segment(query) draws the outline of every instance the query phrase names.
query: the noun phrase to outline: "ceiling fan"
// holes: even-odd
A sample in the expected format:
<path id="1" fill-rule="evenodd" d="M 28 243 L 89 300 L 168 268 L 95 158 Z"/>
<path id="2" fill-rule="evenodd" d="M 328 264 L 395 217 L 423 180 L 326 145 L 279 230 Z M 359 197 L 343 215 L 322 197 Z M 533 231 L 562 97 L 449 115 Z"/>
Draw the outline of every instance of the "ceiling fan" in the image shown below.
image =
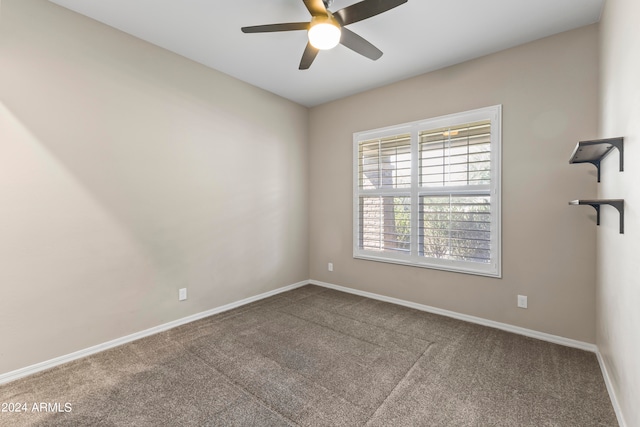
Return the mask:
<path id="1" fill-rule="evenodd" d="M 378 15 L 405 3 L 409 0 L 365 0 L 334 12 L 328 10 L 334 0 L 302 0 L 304 4 L 312 16 L 311 21 L 262 25 L 245 27 L 240 28 L 245 33 L 256 33 L 307 30 L 309 41 L 303 53 L 299 68 L 301 70 L 306 70 L 311 66 L 319 51 L 333 48 L 339 43 L 364 56 L 373 60 L 379 59 L 383 53 L 368 41 L 344 26 Z"/>

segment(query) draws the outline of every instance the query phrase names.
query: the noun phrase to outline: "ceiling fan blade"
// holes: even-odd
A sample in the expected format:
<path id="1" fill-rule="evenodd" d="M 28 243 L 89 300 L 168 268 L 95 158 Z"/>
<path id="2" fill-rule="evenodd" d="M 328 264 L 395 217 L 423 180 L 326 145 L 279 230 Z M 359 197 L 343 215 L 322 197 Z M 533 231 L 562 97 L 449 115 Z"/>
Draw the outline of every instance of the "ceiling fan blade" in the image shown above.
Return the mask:
<path id="1" fill-rule="evenodd" d="M 309 26 L 309 22 L 298 22 L 296 23 L 289 23 L 273 24 L 243 27 L 241 29 L 243 33 L 255 33 L 274 32 L 287 31 L 304 30 L 308 30 Z"/>
<path id="2" fill-rule="evenodd" d="M 340 43 L 352 50 L 370 59 L 375 60 L 379 59 L 384 53 L 363 38 L 355 33 L 343 27 L 341 31 L 341 38 Z"/>
<path id="3" fill-rule="evenodd" d="M 303 0 L 306 7 L 312 16 L 327 16 L 327 10 L 324 4 L 323 0 Z"/>
<path id="4" fill-rule="evenodd" d="M 311 45 L 308 42 L 304 52 L 299 66 L 299 70 L 305 70 L 309 68 L 318 54 L 319 50 Z"/>
<path id="5" fill-rule="evenodd" d="M 387 11 L 403 4 L 409 0 L 365 0 L 339 10 L 333 13 L 334 16 L 342 26 L 361 21 Z"/>

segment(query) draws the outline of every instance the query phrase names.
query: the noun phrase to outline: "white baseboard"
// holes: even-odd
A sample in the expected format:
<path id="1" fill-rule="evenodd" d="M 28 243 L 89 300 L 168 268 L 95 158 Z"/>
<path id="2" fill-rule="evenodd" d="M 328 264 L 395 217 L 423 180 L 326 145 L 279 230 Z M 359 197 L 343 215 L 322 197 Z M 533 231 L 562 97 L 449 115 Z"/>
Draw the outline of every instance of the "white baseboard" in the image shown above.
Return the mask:
<path id="1" fill-rule="evenodd" d="M 213 315 L 223 312 L 284 292 L 306 285 L 310 282 L 303 281 L 287 286 L 283 287 L 264 293 L 235 302 L 170 322 L 107 342 L 52 359 L 3 374 L 0 375 L 0 385 L 34 374 L 38 372 L 94 354 L 112 348 L 161 332 Z"/>
<path id="2" fill-rule="evenodd" d="M 627 427 L 618 399 L 612 384 L 608 369 L 601 354 L 599 350 L 596 353 L 597 357 L 608 393 L 620 427 Z"/>
<path id="3" fill-rule="evenodd" d="M 597 346 L 593 344 L 571 339 L 516 326 L 469 315 L 412 302 L 395 298 L 354 289 L 329 283 L 313 280 L 308 283 L 316 285 L 358 295 L 415 309 L 457 319 L 498 329 L 566 346 L 597 353 Z"/>
<path id="4" fill-rule="evenodd" d="M 359 290 L 324 282 L 314 280 L 310 280 L 309 283 L 315 285 L 362 296 L 411 308 L 478 324 L 546 341 L 595 353 L 597 358 L 610 399 L 620 427 L 627 427 L 626 423 L 608 372 L 607 367 L 596 345 L 576 340 L 498 322 L 425 305 L 390 297 Z"/>
<path id="5" fill-rule="evenodd" d="M 310 280 L 297 283 L 196 314 L 94 346 L 46 361 L 0 375 L 0 385 L 88 356 L 112 348 L 186 324 L 206 317 L 220 313 L 309 284 L 337 290 L 403 306 L 494 328 L 562 345 L 592 352 L 596 354 L 610 398 L 620 426 L 626 427 L 623 416 L 610 379 L 606 365 L 596 345 L 563 337 L 511 325 L 421 304 L 333 284 L 314 280 Z"/>

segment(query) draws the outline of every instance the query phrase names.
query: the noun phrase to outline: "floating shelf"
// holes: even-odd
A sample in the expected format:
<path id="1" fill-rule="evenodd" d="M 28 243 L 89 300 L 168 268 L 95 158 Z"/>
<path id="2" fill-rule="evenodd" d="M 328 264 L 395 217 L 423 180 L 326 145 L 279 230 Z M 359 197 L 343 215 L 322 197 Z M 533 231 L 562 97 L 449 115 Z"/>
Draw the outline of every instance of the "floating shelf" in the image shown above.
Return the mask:
<path id="1" fill-rule="evenodd" d="M 581 199 L 579 200 L 574 200 L 569 202 L 570 205 L 587 205 L 591 206 L 596 210 L 597 218 L 597 225 L 600 225 L 600 205 L 611 205 L 619 211 L 620 219 L 620 234 L 624 234 L 624 199 L 593 199 L 589 200 Z"/>
<path id="2" fill-rule="evenodd" d="M 582 141 L 577 144 L 573 152 L 569 161 L 570 164 L 583 163 L 590 163 L 597 167 L 597 181 L 600 182 L 600 162 L 615 148 L 617 148 L 619 152 L 619 170 L 624 171 L 624 162 L 623 137 L 617 137 L 619 138 L 614 138 L 586 141 Z"/>

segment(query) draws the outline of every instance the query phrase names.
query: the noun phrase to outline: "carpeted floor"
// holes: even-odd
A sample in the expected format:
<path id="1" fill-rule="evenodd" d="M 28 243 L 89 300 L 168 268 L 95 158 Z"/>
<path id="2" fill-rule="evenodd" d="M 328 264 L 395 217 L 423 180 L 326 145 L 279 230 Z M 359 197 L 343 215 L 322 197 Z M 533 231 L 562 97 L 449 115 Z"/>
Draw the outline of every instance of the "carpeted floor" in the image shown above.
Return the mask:
<path id="1" fill-rule="evenodd" d="M 512 426 L 617 426 L 616 419 L 594 354 L 350 294 L 309 285 L 43 372 L 0 387 L 0 402 L 27 403 L 27 413 L 0 413 L 1 426 L 185 426 Z M 57 403 L 62 413 L 33 412 L 33 403 Z"/>

